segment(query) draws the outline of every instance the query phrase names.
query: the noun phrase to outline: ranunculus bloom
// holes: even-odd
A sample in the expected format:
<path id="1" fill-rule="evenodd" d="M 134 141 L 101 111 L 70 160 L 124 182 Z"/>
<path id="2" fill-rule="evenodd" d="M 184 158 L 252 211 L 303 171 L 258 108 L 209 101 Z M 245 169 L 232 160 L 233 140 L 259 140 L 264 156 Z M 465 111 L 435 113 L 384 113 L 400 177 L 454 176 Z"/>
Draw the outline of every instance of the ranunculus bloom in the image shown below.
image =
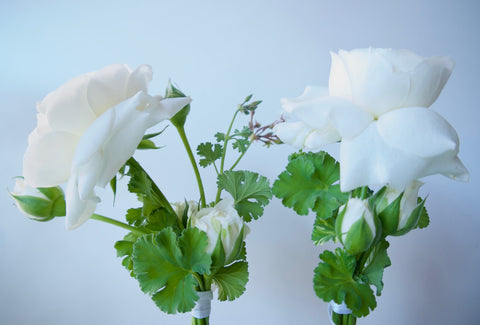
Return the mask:
<path id="1" fill-rule="evenodd" d="M 436 100 L 452 72 L 454 64 L 449 57 L 438 57 L 424 58 L 406 50 L 374 49 L 355 49 L 349 52 L 340 50 L 338 54 L 331 53 L 332 61 L 328 88 L 308 86 L 303 95 L 297 98 L 282 100 L 287 122 L 277 125 L 276 130 L 277 134 L 283 142 L 311 150 L 317 150 L 323 145 L 341 141 L 340 160 L 341 176 L 340 183 L 342 191 L 348 191 L 361 186 L 381 186 L 387 184 L 402 190 L 413 180 L 426 176 L 439 173 L 451 178 L 464 181 L 468 180 L 468 172 L 457 156 L 459 149 L 459 141 L 456 131 L 443 117 L 427 108 Z"/>
<path id="2" fill-rule="evenodd" d="M 49 187 L 58 185 L 68 181 L 66 196 L 67 209 L 66 222 L 68 229 L 76 228 L 88 219 L 94 211 L 99 200 L 94 191 L 95 186 L 104 187 L 134 152 L 146 130 L 159 122 L 170 118 L 191 100 L 187 97 L 183 98 L 163 99 L 159 96 L 152 97 L 145 92 L 152 76 L 151 66 L 143 65 L 132 71 L 126 64 L 115 64 L 94 72 L 74 78 L 46 96 L 37 106 L 38 114 L 37 128 L 30 134 L 24 160 L 23 174 L 27 183 L 35 187 Z"/>
<path id="3" fill-rule="evenodd" d="M 248 229 L 243 220 L 239 215 L 234 206 L 234 202 L 229 197 L 219 202 L 212 208 L 204 208 L 193 214 L 190 219 L 191 226 L 195 227 L 204 232 L 208 235 L 209 242 L 206 250 L 210 255 L 214 250 L 219 236 L 220 236 L 225 252 L 227 261 L 230 256 L 234 248 L 236 240 L 241 231 L 242 227 L 245 227 L 244 232 L 244 236 L 246 236 Z"/>

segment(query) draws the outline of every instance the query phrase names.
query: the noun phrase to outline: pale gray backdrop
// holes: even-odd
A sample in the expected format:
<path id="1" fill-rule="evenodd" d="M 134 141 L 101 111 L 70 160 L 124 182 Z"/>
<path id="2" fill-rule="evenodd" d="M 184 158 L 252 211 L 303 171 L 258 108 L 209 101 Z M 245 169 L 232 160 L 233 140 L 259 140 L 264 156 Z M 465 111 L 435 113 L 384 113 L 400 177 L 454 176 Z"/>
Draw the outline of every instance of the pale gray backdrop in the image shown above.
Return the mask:
<path id="1" fill-rule="evenodd" d="M 329 51 L 372 46 L 410 49 L 424 56 L 449 55 L 456 61 L 456 67 L 442 94 L 432 108 L 444 116 L 457 130 L 461 140 L 461 158 L 471 173 L 471 182 L 464 184 L 438 176 L 428 177 L 421 195 L 429 194 L 427 204 L 432 224 L 426 229 L 392 240 L 390 254 L 393 264 L 385 273 L 385 288 L 376 310 L 358 324 L 478 324 L 480 258 L 479 243 L 479 115 L 479 6 L 477 0 L 413 0 L 391 1 L 379 0 L 263 1 L 39 1 L 3 0 L 0 4 L 0 46 L 1 150 L 0 187 L 5 188 L 0 198 L 2 213 L 0 220 L 0 324 L 190 324 L 189 315 L 166 315 L 159 311 L 123 268 L 112 244 L 123 236 L 123 230 L 91 220 L 75 231 L 65 231 L 63 219 L 41 224 L 23 217 L 12 204 L 6 190 L 13 176 L 21 174 L 22 157 L 28 135 L 35 125 L 35 103 L 70 78 L 120 61 L 133 67 L 146 62 L 155 70 L 150 93 L 162 93 L 169 77 L 194 99 L 187 132 L 194 146 L 212 138 L 214 132 L 225 128 L 237 104 L 250 92 L 264 100 L 257 118 L 265 123 L 274 120 L 280 113 L 280 97 L 299 95 L 307 84 L 327 85 L 330 62 Z M 327 304 L 316 297 L 312 289 L 312 272 L 324 247 L 315 247 L 309 239 L 314 216 L 297 216 L 274 199 L 261 220 L 251 224 L 251 234 L 247 237 L 250 278 L 246 293 L 237 301 L 225 303 L 214 302 L 211 324 L 327 324 Z M 164 149 L 136 155 L 172 200 L 195 199 L 197 194 L 194 178 L 178 137 L 172 127 L 159 140 Z M 239 167 L 260 172 L 273 181 L 285 166 L 287 157 L 294 150 L 286 145 L 267 149 L 256 146 Z M 102 193 L 101 213 L 121 218 L 125 210 L 137 204 L 121 183 L 116 206 L 112 208 L 112 198 L 108 191 Z M 207 171 L 203 175 L 209 197 L 214 196 L 215 184 L 214 173 Z"/>

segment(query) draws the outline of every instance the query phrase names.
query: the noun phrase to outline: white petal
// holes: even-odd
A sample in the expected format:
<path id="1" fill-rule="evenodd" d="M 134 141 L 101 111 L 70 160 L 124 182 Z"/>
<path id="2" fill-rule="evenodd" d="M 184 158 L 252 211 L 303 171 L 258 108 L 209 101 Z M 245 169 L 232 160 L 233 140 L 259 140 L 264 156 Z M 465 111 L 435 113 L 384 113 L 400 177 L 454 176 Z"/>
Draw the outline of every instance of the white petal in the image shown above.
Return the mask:
<path id="1" fill-rule="evenodd" d="M 104 67 L 100 70 L 86 74 L 90 77 L 87 90 L 87 97 L 90 107 L 97 117 L 99 116 L 108 109 L 116 105 L 129 97 L 126 92 L 127 84 L 131 74 L 131 70 L 126 64 L 115 64 Z"/>
<path id="2" fill-rule="evenodd" d="M 437 113 L 426 108 L 416 107 L 404 108 L 389 112 L 381 116 L 378 120 L 378 130 L 383 139 L 388 145 L 417 156 L 424 158 L 429 158 L 437 156 L 447 152 L 452 152 L 455 156 L 458 152 L 459 141 L 455 130 L 444 118 Z"/>
<path id="3" fill-rule="evenodd" d="M 329 93 L 331 96 L 335 96 L 343 98 L 350 101 L 353 99 L 352 95 L 351 82 L 346 68 L 343 60 L 340 56 L 333 52 L 330 52 L 331 58 L 331 66 L 329 78 Z"/>
<path id="4" fill-rule="evenodd" d="M 43 112 L 47 117 L 51 128 L 56 131 L 65 131 L 80 135 L 93 121 L 97 117 L 90 108 L 87 98 L 87 88 L 90 78 L 86 75 L 82 75 L 71 80 L 66 83 L 53 92 L 47 95 L 41 102 L 36 105 L 39 112 Z"/>
<path id="5" fill-rule="evenodd" d="M 70 173 L 70 168 L 75 148 L 80 137 L 67 132 L 51 132 L 38 137 L 30 137 L 30 141 L 24 156 L 23 163 L 23 175 L 27 183 L 35 187 L 49 187 L 56 186 L 68 180 Z"/>
<path id="6" fill-rule="evenodd" d="M 379 117 L 382 114 L 390 110 L 401 107 L 405 101 L 409 93 L 410 87 L 410 82 L 409 73 L 395 70 L 391 62 L 388 61 L 381 52 L 371 49 L 364 51 L 352 51 L 350 52 L 340 51 L 339 55 L 344 61 L 351 83 L 353 101 L 375 117 Z"/>
<path id="7" fill-rule="evenodd" d="M 422 177 L 439 173 L 458 180 L 468 180 L 468 173 L 456 156 L 455 151 L 447 151 L 436 156 L 422 157 L 411 151 L 403 150 L 386 142 L 379 132 L 378 122 L 372 122 L 367 129 L 358 136 L 354 138 L 342 140 L 340 156 L 340 183 L 342 191 L 348 191 L 361 186 L 367 186 L 374 187 L 388 184 L 398 189 L 403 189 L 411 182 Z M 422 138 L 416 140 L 421 142 Z"/>
<path id="8" fill-rule="evenodd" d="M 274 131 L 283 142 L 291 145 L 297 148 L 305 148 L 309 150 L 318 150 L 324 145 L 339 141 L 340 137 L 334 128 L 326 128 L 319 130 L 313 129 L 300 120 L 295 122 L 287 122 L 281 123 L 275 126 Z"/>
<path id="9" fill-rule="evenodd" d="M 72 230 L 82 225 L 85 221 L 89 219 L 96 209 L 96 205 L 101 201 L 95 194 L 93 190 L 83 199 L 80 198 L 78 190 L 77 175 L 73 174 L 70 179 L 67 186 L 66 197 L 66 227 L 68 230 Z"/>
<path id="10" fill-rule="evenodd" d="M 350 138 L 356 136 L 364 130 L 373 120 L 373 116 L 359 107 L 354 104 L 350 102 L 345 100 L 341 101 L 339 99 L 334 108 L 330 111 L 329 115 L 329 119 L 330 123 L 338 132 L 342 138 Z"/>
<path id="11" fill-rule="evenodd" d="M 448 57 L 430 57 L 432 58 L 427 58 L 416 67 L 411 73 L 411 90 L 406 100 L 403 104 L 403 107 L 411 107 L 415 106 L 424 107 L 429 107 L 437 99 L 450 76 L 454 67 L 454 61 Z"/>
<path id="12" fill-rule="evenodd" d="M 290 112 L 299 104 L 312 101 L 328 96 L 328 88 L 324 87 L 316 86 L 307 86 L 303 94 L 298 97 L 294 98 L 282 98 L 281 103 L 283 108 L 286 112 Z"/>
<path id="13" fill-rule="evenodd" d="M 147 92 L 148 88 L 148 84 L 151 82 L 153 73 L 150 65 L 142 64 L 135 69 L 130 75 L 127 82 L 126 87 L 126 97 L 130 97 L 141 91 Z"/>
<path id="14" fill-rule="evenodd" d="M 424 166 L 423 160 L 417 157 L 406 155 L 402 152 L 385 144 L 379 135 L 376 122 L 372 122 L 367 129 L 358 136 L 350 139 L 344 139 L 341 144 L 340 155 L 340 183 L 342 191 L 348 191 L 361 186 L 367 186 L 374 187 L 389 184 L 397 188 L 403 188 L 411 181 L 417 178 L 416 171 Z"/>
<path id="15" fill-rule="evenodd" d="M 148 128 L 164 120 L 170 119 L 184 107 L 189 104 L 193 100 L 189 97 L 184 97 L 159 99 L 155 97 L 153 97 L 146 108 L 151 116 L 150 122 L 148 124 Z"/>

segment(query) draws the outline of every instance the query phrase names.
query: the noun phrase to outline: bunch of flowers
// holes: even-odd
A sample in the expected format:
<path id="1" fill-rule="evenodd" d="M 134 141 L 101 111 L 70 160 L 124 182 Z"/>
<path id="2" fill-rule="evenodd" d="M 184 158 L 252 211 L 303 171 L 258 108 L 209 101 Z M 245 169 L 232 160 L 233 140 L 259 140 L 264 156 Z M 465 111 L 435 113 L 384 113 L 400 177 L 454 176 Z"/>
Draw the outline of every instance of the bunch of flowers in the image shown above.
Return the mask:
<path id="1" fill-rule="evenodd" d="M 320 256 L 321 261 L 314 273 L 314 289 L 318 297 L 331 304 L 329 310 L 333 324 L 355 324 L 357 317 L 367 316 L 377 305 L 372 287 L 376 287 L 376 296 L 380 295 L 383 288 L 383 272 L 391 263 L 387 253 L 387 237 L 404 235 L 413 229 L 426 227 L 430 221 L 424 205 L 425 200 L 418 197 L 419 178 L 439 173 L 456 180 L 468 181 L 468 172 L 457 156 L 459 149 L 459 141 L 456 131 L 443 117 L 428 108 L 438 98 L 455 65 L 449 57 L 436 57 L 424 58 L 405 50 L 377 49 L 369 48 L 331 53 L 332 61 L 328 88 L 309 86 L 299 98 L 283 100 L 284 122 L 275 127 L 276 133 L 283 142 L 311 152 L 299 152 L 291 155 L 285 171 L 279 175 L 273 186 L 273 192 L 286 207 L 293 208 L 299 215 L 305 215 L 311 211 L 317 214 L 311 237 L 315 244 L 322 244 L 331 240 L 342 245 L 333 252 L 325 250 Z M 339 162 L 321 150 L 324 145 L 340 141 Z"/>
<path id="2" fill-rule="evenodd" d="M 23 164 L 23 177 L 17 178 L 15 189 L 11 194 L 20 210 L 35 221 L 47 221 L 57 217 L 65 217 L 67 229 L 77 228 L 88 220 L 93 219 L 124 228 L 129 232 L 115 244 L 118 256 L 123 258 L 122 264 L 139 283 L 141 290 L 150 295 L 155 304 L 163 311 L 169 314 L 192 311 L 192 324 L 208 324 L 213 282 L 218 289 L 218 299 L 222 301 L 236 299 L 243 294 L 248 278 L 248 264 L 246 259 L 245 238 L 249 231 L 248 222 L 260 218 L 272 195 L 268 180 L 257 173 L 234 169 L 253 142 L 258 141 L 268 145 L 278 140 L 271 130 L 272 125 L 262 126 L 254 120 L 254 115 L 261 101 L 251 101 L 251 95 L 238 105 L 227 131 L 215 133 L 215 142 L 201 143 L 197 148 L 200 167 L 213 166 L 217 174 L 217 192 L 212 202 L 207 200 L 197 162 L 186 135 L 185 125 L 190 109 L 191 99 L 170 83 L 164 97 L 148 95 L 147 87 L 152 78 L 150 66 L 142 65 L 132 71 L 127 65 L 117 64 L 72 79 L 45 97 L 37 106 L 37 126 L 29 136 Z M 181 138 L 192 166 L 199 189 L 199 200 L 187 200 L 171 203 L 150 176 L 132 156 L 137 149 L 159 149 L 152 140 L 164 131 L 145 135 L 148 129 L 165 120 L 170 120 Z M 106 187 L 109 183 L 115 195 L 117 188 L 117 179 L 128 176 L 128 190 L 137 196 L 140 206 L 127 210 L 124 222 L 94 213 L 100 200 L 95 191 L 96 187 Z M 250 116 L 248 125 L 238 129 L 233 128 L 236 118 L 242 115 Z M 227 150 L 231 145 L 238 155 L 230 167 L 226 162 Z M 61 186 L 67 182 L 65 194 Z"/>

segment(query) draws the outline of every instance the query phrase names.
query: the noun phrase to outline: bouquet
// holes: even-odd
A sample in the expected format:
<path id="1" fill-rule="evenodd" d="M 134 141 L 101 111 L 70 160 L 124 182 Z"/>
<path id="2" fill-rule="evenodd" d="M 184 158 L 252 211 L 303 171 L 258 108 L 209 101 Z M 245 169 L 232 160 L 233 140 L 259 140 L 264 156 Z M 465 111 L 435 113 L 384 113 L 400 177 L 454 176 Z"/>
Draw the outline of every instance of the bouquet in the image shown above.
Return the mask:
<path id="1" fill-rule="evenodd" d="M 192 312 L 192 324 L 208 324 L 213 290 L 218 287 L 218 300 L 235 300 L 244 293 L 248 278 L 248 265 L 244 240 L 250 230 L 247 224 L 261 216 L 272 195 L 268 180 L 257 173 L 235 169 L 253 142 L 263 142 L 266 146 L 279 141 L 271 130 L 274 124 L 263 126 L 254 119 L 255 113 L 261 101 L 251 101 L 252 94 L 239 104 L 226 131 L 215 133 L 215 141 L 202 143 L 197 148 L 195 156 L 186 135 L 185 126 L 190 109 L 191 98 L 183 94 L 177 87 L 169 83 L 164 96 L 148 94 L 147 87 L 152 78 L 152 68 L 144 64 L 133 70 L 123 64 L 115 64 L 93 72 L 74 78 L 46 96 L 37 106 L 37 126 L 29 136 L 23 163 L 23 176 L 17 178 L 15 188 L 11 194 L 19 209 L 31 219 L 44 222 L 64 216 L 67 229 L 74 229 L 91 219 L 124 228 L 128 233 L 114 244 L 118 255 L 123 258 L 122 264 L 139 283 L 141 290 L 150 296 L 155 304 L 165 313 Z M 184 145 L 198 185 L 198 198 L 181 198 L 176 202 L 169 201 L 164 192 L 170 184 L 158 184 L 132 155 L 137 150 L 160 150 L 153 140 L 166 130 L 146 134 L 147 130 L 167 119 L 174 126 Z M 128 190 L 138 198 L 139 206 L 127 209 L 124 222 L 94 213 L 101 200 L 94 190 L 109 185 L 115 195 L 117 191 L 118 179 L 128 178 Z M 211 198 L 206 195 L 198 166 L 215 168 L 217 191 Z M 246 126 L 234 128 L 237 118 L 243 115 L 248 117 Z M 225 160 L 229 149 L 236 150 L 235 158 Z M 65 192 L 61 186 L 66 183 Z"/>
<path id="2" fill-rule="evenodd" d="M 439 96 L 454 67 L 452 59 L 445 57 L 424 58 L 406 50 L 377 49 L 369 48 L 331 53 L 332 61 L 328 88 L 309 86 L 299 98 L 283 100 L 284 122 L 275 127 L 276 133 L 283 142 L 305 150 L 291 155 L 286 170 L 279 175 L 273 186 L 273 192 L 284 204 L 302 216 L 314 212 L 316 216 L 311 238 L 316 245 L 331 241 L 341 244 L 335 251 L 325 251 L 320 254 L 320 263 L 314 271 L 313 287 L 318 297 L 329 303 L 329 312 L 332 324 L 354 325 L 357 318 L 367 316 L 376 306 L 375 295 L 379 296 L 383 289 L 383 271 L 392 264 L 387 252 L 389 236 L 403 236 L 411 230 L 428 226 L 429 218 L 425 206 L 425 199 L 418 197 L 422 177 L 438 173 L 456 180 L 468 181 L 468 172 L 458 158 L 459 140 L 455 129 L 441 116 L 428 108 Z M 319 148 L 340 141 L 339 162 Z"/>

